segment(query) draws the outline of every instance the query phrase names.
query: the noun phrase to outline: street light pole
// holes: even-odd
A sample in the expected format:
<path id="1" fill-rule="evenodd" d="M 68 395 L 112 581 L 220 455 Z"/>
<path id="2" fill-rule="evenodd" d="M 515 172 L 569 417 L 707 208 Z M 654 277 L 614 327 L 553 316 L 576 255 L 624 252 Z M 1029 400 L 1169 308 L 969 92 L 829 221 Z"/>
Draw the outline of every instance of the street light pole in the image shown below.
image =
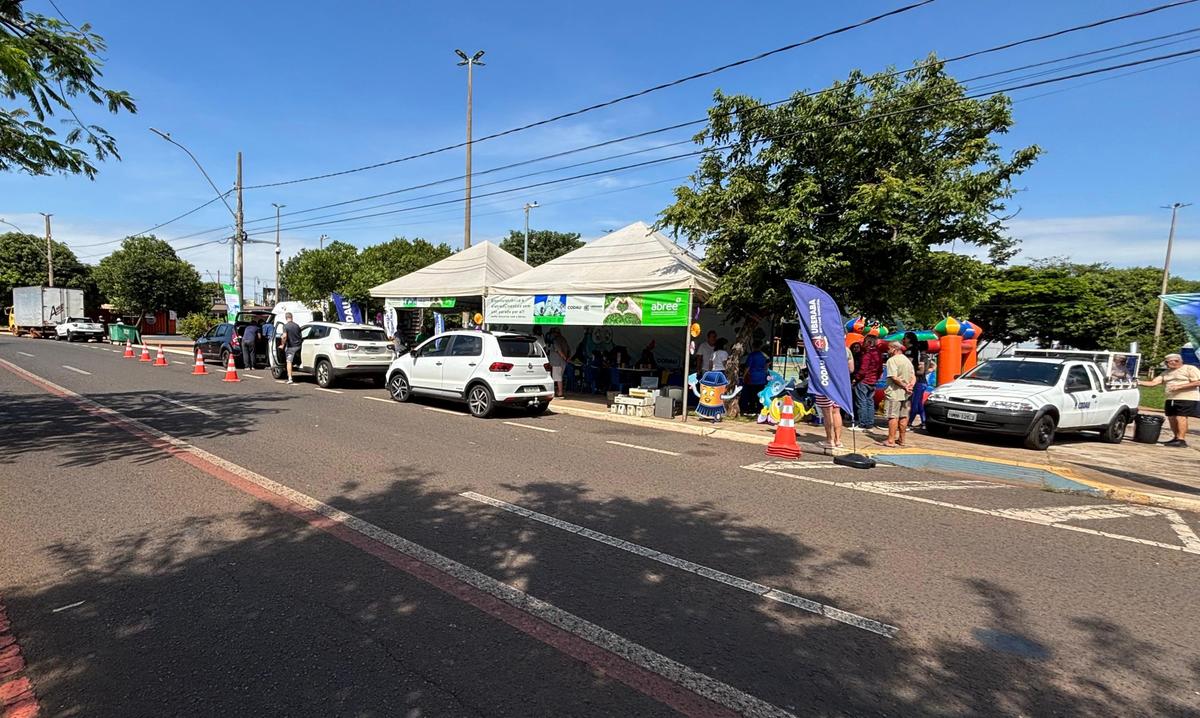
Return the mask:
<path id="1" fill-rule="evenodd" d="M 523 261 L 528 265 L 529 255 L 529 217 L 530 209 L 539 207 L 537 201 L 524 204 L 525 226 L 524 251 Z"/>
<path id="2" fill-rule="evenodd" d="M 280 282 L 280 256 L 281 252 L 280 237 L 280 210 L 287 205 L 272 203 L 276 209 L 277 217 L 277 226 L 275 246 L 275 299 L 276 303 L 282 301 Z"/>
<path id="3" fill-rule="evenodd" d="M 1176 202 L 1171 205 L 1162 207 L 1166 209 L 1171 209 L 1172 213 L 1160 295 L 1167 294 L 1170 264 L 1178 210 L 1191 205 Z M 1164 306 L 1165 302 L 1160 298 L 1154 332 L 1153 355 L 1157 357 L 1162 326 Z"/>
<path id="4" fill-rule="evenodd" d="M 46 253 L 47 259 L 48 287 L 54 287 L 53 261 L 52 258 L 51 219 L 52 214 L 48 213 L 40 213 L 44 218 L 45 224 Z"/>
<path id="5" fill-rule="evenodd" d="M 456 48 L 455 52 L 461 59 L 458 65 L 467 67 L 467 102 L 466 125 L 466 160 L 465 183 L 464 232 L 464 249 L 471 247 L 471 217 L 472 211 L 471 204 L 472 170 L 472 116 L 473 94 L 473 69 L 475 65 L 484 66 L 480 59 L 484 54 L 483 50 L 478 51 L 472 56 L 468 57 L 463 51 Z"/>
<path id="6" fill-rule="evenodd" d="M 235 258 L 236 286 L 239 300 L 246 304 L 246 299 L 244 293 L 244 243 L 245 237 L 244 228 L 244 217 L 242 169 L 242 154 L 239 150 L 237 154 L 236 171 L 236 227 L 234 240 L 235 244 Z"/>

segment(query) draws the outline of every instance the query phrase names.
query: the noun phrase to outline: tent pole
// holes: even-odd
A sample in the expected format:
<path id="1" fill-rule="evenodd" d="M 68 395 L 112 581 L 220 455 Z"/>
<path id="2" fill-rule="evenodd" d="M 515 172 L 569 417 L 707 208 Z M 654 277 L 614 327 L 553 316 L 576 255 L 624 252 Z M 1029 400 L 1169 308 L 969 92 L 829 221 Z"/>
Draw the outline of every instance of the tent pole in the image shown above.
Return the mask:
<path id="1" fill-rule="evenodd" d="M 690 373 L 690 349 L 691 339 L 690 332 L 693 321 L 693 290 L 689 289 L 688 298 L 687 321 L 684 328 L 685 332 L 684 351 L 682 408 L 683 418 L 683 422 L 687 423 L 688 412 L 687 408 L 688 402 L 688 391 L 689 389 L 687 379 Z"/>

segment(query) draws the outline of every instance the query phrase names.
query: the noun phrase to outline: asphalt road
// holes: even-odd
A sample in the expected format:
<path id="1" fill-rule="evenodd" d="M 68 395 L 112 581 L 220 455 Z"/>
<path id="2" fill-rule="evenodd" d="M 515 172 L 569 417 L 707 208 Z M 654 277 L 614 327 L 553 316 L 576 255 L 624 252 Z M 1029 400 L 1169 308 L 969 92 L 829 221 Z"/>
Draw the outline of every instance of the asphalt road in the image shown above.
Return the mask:
<path id="1" fill-rule="evenodd" d="M 189 374 L 191 361 L 175 354 L 168 369 L 124 360 L 107 346 L 2 338 L 0 348 L 0 591 L 45 716 L 280 715 L 410 716 L 874 715 L 1200 716 L 1200 553 L 1198 517 L 1139 510 L 1110 502 L 890 468 L 859 472 L 808 459 L 794 465 L 769 463 L 757 447 L 563 415 L 475 420 L 454 404 L 397 404 L 364 382 L 323 392 L 307 381 L 285 387 L 262 370 L 236 384 Z"/>

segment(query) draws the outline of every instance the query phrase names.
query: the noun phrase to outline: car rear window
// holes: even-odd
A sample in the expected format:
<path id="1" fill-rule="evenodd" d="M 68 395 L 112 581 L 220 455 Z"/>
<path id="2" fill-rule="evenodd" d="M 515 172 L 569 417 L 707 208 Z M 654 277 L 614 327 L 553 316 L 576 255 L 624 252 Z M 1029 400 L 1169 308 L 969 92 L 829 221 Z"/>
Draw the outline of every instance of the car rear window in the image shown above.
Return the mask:
<path id="1" fill-rule="evenodd" d="M 497 337 L 502 356 L 524 358 L 545 356 L 540 346 L 533 337 L 522 336 Z"/>
<path id="2" fill-rule="evenodd" d="M 346 329 L 344 328 L 340 330 L 342 339 L 349 341 L 377 341 L 382 342 L 386 341 L 386 335 L 382 330 L 360 329 Z"/>

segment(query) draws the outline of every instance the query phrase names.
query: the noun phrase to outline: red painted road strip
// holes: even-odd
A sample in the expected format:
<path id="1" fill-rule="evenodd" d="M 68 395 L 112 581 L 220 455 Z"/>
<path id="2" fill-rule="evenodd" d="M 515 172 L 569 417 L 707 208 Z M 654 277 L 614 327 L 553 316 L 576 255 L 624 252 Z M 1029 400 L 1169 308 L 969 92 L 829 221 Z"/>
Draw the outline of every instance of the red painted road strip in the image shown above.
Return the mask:
<path id="1" fill-rule="evenodd" d="M 19 644 L 16 640 L 4 603 L 0 599 L 0 718 L 35 718 L 40 710 L 32 684 L 27 677 L 22 675 L 26 667 Z"/>
<path id="2" fill-rule="evenodd" d="M 688 716 L 707 717 L 737 716 L 737 712 L 704 697 L 683 686 L 599 646 L 502 601 L 478 588 L 312 510 L 249 481 L 217 464 L 178 447 L 146 431 L 134 421 L 0 358 L 0 366 L 46 392 L 64 399 L 86 413 L 101 419 L 133 435 L 152 446 L 239 490 L 294 516 L 319 529 L 458 599 L 575 659 Z"/>

